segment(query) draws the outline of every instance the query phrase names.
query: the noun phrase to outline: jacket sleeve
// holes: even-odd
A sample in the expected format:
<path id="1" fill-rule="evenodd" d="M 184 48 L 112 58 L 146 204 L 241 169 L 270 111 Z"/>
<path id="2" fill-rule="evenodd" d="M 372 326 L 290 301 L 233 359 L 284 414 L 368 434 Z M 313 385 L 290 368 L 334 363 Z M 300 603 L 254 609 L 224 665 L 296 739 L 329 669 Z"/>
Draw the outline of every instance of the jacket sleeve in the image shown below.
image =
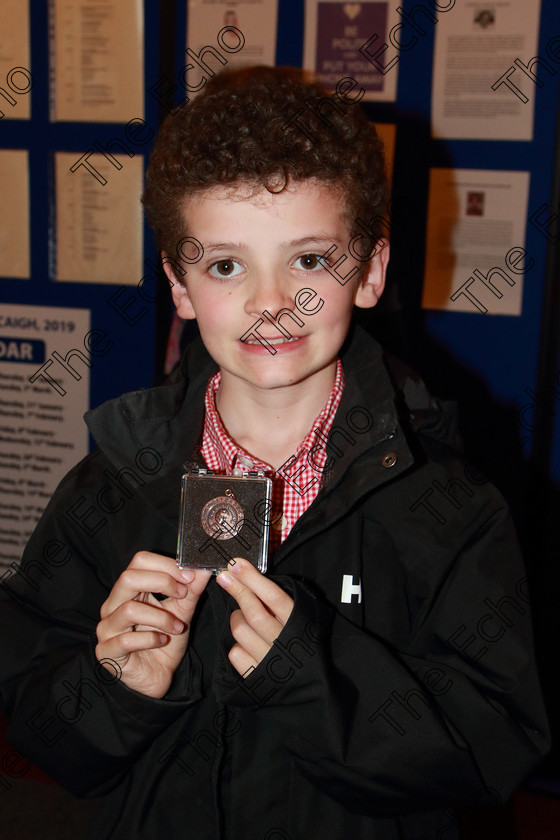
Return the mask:
<path id="1" fill-rule="evenodd" d="M 151 699 L 127 688 L 120 680 L 119 666 L 109 660 L 104 668 L 94 655 L 99 610 L 118 575 L 117 566 L 126 567 L 132 556 L 120 556 L 114 531 L 122 526 L 107 524 L 95 534 L 95 517 L 71 520 L 65 512 L 77 502 L 91 481 L 93 488 L 100 485 L 95 471 L 77 468 L 64 480 L 53 497 L 28 544 L 19 569 L 15 564 L 3 574 L 0 589 L 0 632 L 3 644 L 0 665 L 0 693 L 11 721 L 7 737 L 16 748 L 69 790 L 79 795 L 99 795 L 115 785 L 127 769 L 165 728 L 193 705 L 200 696 L 200 665 L 195 654 L 187 653 L 166 699 Z M 74 509 L 83 514 L 87 506 Z"/>
<path id="2" fill-rule="evenodd" d="M 282 728 L 286 744 L 302 774 L 334 798 L 356 811 L 382 816 L 457 804 L 495 804 L 504 800 L 548 750 L 548 731 L 535 667 L 526 582 L 512 523 L 504 506 L 495 505 L 496 491 L 482 500 L 475 523 L 462 533 L 455 527 L 455 537 L 444 550 L 432 535 L 433 554 L 447 555 L 441 574 L 430 586 L 420 573 L 407 575 L 409 604 L 414 604 L 408 641 L 398 646 L 354 624 L 292 578 L 282 582 L 296 600 L 292 615 L 264 660 L 244 679 L 222 685 L 227 703 L 248 709 Z M 399 534 L 401 554 L 405 555 L 409 530 L 404 520 Z"/>

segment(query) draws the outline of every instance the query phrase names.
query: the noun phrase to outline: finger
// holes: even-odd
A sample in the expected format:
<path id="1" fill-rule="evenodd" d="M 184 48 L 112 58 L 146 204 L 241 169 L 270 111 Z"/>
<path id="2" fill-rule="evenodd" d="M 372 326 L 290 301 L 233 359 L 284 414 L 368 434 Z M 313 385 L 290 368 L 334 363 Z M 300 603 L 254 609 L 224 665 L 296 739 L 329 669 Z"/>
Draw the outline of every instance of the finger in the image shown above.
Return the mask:
<path id="1" fill-rule="evenodd" d="M 130 630 L 134 627 L 140 625 L 150 627 L 167 634 L 177 635 L 185 631 L 185 623 L 172 613 L 158 605 L 152 605 L 141 601 L 131 600 L 121 605 L 105 619 L 98 624 L 97 633 L 99 642 L 103 642 L 112 637 Z"/>
<path id="2" fill-rule="evenodd" d="M 250 562 L 243 558 L 234 558 L 228 565 L 228 569 L 232 576 L 254 592 L 257 596 L 282 623 L 286 623 L 293 609 L 293 599 L 277 584 L 258 571 Z"/>
<path id="3" fill-rule="evenodd" d="M 239 644 L 235 644 L 231 649 L 228 655 L 228 659 L 237 672 L 243 677 L 246 678 L 256 668 L 259 663 L 246 651 Z"/>
<path id="4" fill-rule="evenodd" d="M 112 613 L 118 606 L 133 599 L 142 594 L 158 593 L 175 598 L 185 597 L 188 591 L 188 583 L 184 580 L 180 582 L 166 571 L 136 569 L 129 566 L 119 577 L 113 587 L 107 599 L 101 607 L 101 617 L 104 618 Z"/>
<path id="5" fill-rule="evenodd" d="M 179 568 L 174 558 L 152 552 L 144 551 L 139 551 L 134 554 L 128 567 L 126 568 L 160 571 L 166 572 L 180 582 L 184 582 L 186 580 L 189 584 L 194 578 L 195 570 L 186 568 Z"/>
<path id="6" fill-rule="evenodd" d="M 98 660 L 110 659 L 116 662 L 121 661 L 126 661 L 132 653 L 151 650 L 163 647 L 169 643 L 169 637 L 154 630 L 152 631 L 137 631 L 124 633 L 113 637 L 103 643 L 96 646 L 95 652 Z"/>
<path id="7" fill-rule="evenodd" d="M 271 647 L 271 643 L 267 643 L 246 621 L 241 610 L 235 610 L 230 617 L 230 626 L 233 637 L 238 644 L 257 662 L 262 661 L 269 651 Z"/>
<path id="8" fill-rule="evenodd" d="M 271 613 L 284 625 L 287 621 L 293 608 L 293 599 L 279 586 L 261 573 L 248 561 L 243 558 L 234 558 L 228 565 L 228 573 L 240 584 L 255 594 L 268 608 Z M 218 574 L 218 581 L 222 576 Z"/>
<path id="9" fill-rule="evenodd" d="M 183 570 L 185 571 L 192 572 L 193 576 L 192 581 L 188 584 L 189 592 L 191 592 L 197 597 L 199 597 L 205 589 L 208 583 L 212 579 L 213 575 L 212 571 L 200 570 Z"/>
<path id="10" fill-rule="evenodd" d="M 164 599 L 161 604 L 185 623 L 190 624 L 200 597 L 204 591 L 209 581 L 213 576 L 212 572 L 201 570 L 196 570 L 193 581 L 188 586 L 188 590 L 185 596 L 178 599 Z"/>
<path id="11" fill-rule="evenodd" d="M 250 627 L 270 646 L 279 635 L 283 627 L 282 623 L 272 614 L 264 603 L 249 589 L 239 581 L 234 579 L 228 572 L 221 572 L 217 578 L 217 582 L 223 587 L 234 597 L 242 612 L 245 620 Z"/>

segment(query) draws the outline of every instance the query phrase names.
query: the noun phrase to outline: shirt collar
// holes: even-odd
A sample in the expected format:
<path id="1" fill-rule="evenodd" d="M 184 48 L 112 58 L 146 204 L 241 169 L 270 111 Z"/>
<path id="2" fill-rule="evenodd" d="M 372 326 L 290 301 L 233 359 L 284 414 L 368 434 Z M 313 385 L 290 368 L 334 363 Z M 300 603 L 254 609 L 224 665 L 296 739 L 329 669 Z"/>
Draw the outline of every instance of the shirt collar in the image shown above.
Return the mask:
<path id="1" fill-rule="evenodd" d="M 219 371 L 208 380 L 205 397 L 205 414 L 203 440 L 203 454 L 206 461 L 211 460 L 213 469 L 218 470 L 226 474 L 232 474 L 234 469 L 239 468 L 246 470 L 261 470 L 270 476 L 276 472 L 270 465 L 256 458 L 234 442 L 224 427 L 216 407 L 215 395 L 219 389 L 222 375 Z M 299 446 L 295 454 L 297 458 L 306 453 L 322 439 L 320 434 L 325 428 L 330 429 L 343 392 L 345 382 L 343 368 L 339 358 L 336 367 L 335 380 L 328 399 L 320 413 L 314 421 L 308 433 Z"/>

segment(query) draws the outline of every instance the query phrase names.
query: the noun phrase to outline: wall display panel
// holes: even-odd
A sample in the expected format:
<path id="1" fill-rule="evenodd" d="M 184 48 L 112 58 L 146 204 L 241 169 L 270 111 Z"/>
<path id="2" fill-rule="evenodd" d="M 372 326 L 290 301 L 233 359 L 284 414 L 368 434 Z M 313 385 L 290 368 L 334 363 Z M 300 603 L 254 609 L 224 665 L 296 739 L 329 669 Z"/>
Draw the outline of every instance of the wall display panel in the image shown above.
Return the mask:
<path id="1" fill-rule="evenodd" d="M 478 3 L 457 4 L 451 14 L 445 16 L 438 25 L 435 40 L 432 103 L 432 130 L 435 137 L 493 140 L 532 140 L 533 134 L 534 94 L 544 68 L 540 60 L 538 70 L 535 65 L 541 8 L 540 0 L 529 3 L 524 0 L 501 0 L 484 6 Z M 547 61 L 546 74 L 560 69 L 555 60 L 553 68 Z"/>
<path id="2" fill-rule="evenodd" d="M 186 79 L 189 86 L 188 90 L 194 93 L 201 89 L 207 78 L 222 69 L 261 64 L 271 66 L 275 64 L 278 10 L 278 0 L 258 0 L 231 3 L 226 0 L 191 0 L 187 5 L 187 58 L 191 66 L 187 65 Z"/>
<path id="3" fill-rule="evenodd" d="M 558 348 L 548 349 L 543 337 L 551 330 L 557 337 L 559 322 L 552 304 L 558 273 L 546 285 L 551 253 L 558 249 L 558 191 L 551 193 L 555 155 L 559 73 L 552 75 L 539 63 L 531 65 L 532 56 L 542 56 L 555 69 L 550 56 L 560 32 L 560 5 L 544 0 L 533 53 L 515 55 L 494 79 L 498 79 L 518 58 L 538 76 L 541 86 L 528 79 L 527 97 L 533 98 L 532 140 L 468 138 L 465 130 L 459 139 L 432 136 L 433 109 L 442 106 L 433 92 L 435 83 L 445 84 L 446 67 L 434 63 L 434 42 L 463 4 L 452 2 L 422 3 L 405 1 L 401 5 L 405 27 L 393 36 L 410 38 L 411 48 L 399 53 L 396 103 L 368 102 L 364 107 L 373 122 L 393 122 L 397 127 L 391 209 L 391 253 L 387 289 L 375 310 L 357 313 L 357 318 L 391 351 L 419 372 L 434 393 L 457 401 L 460 426 L 468 458 L 488 475 L 509 501 L 529 564 L 542 570 L 540 588 L 558 594 L 555 568 L 558 539 L 554 513 L 560 497 L 559 423 L 560 401 L 557 397 Z M 434 285 L 429 224 L 440 230 L 450 209 L 432 196 L 431 170 L 481 172 L 522 180 L 510 190 L 501 234 L 509 227 L 512 244 L 482 269 L 478 259 L 484 241 L 495 236 L 495 221 L 487 229 L 485 217 L 464 214 L 463 221 L 478 223 L 481 239 L 451 257 L 454 262 L 464 260 L 462 284 L 479 272 L 497 288 L 471 287 L 479 301 L 486 291 L 485 314 L 463 295 L 464 311 L 456 311 L 450 297 L 462 283 L 452 289 L 448 252 L 444 281 Z M 539 633 L 546 638 L 550 635 L 552 616 L 543 600 Z M 494 61 L 491 52 L 479 54 L 481 65 Z M 453 193 L 450 210 L 457 214 L 457 193 Z M 524 273 L 517 274 L 503 262 L 509 256 L 511 264 Z M 510 315 L 499 314 L 500 309 L 510 309 Z M 490 268 L 501 270 L 489 278 Z M 510 249 L 523 247 L 526 255 Z M 515 239 L 510 231 L 515 218 Z M 456 36 L 470 35 L 466 28 Z M 469 192 L 487 192 L 474 187 Z"/>
<path id="4" fill-rule="evenodd" d="M 68 470 L 88 452 L 88 434 L 82 416 L 89 406 L 90 369 L 95 358 L 106 353 L 109 345 L 100 332 L 90 329 L 90 311 L 83 309 L 16 304 L 1 304 L 0 313 L 0 569 L 18 562 L 25 544 L 56 486 Z"/>
<path id="5" fill-rule="evenodd" d="M 30 119 L 31 97 L 29 96 L 33 83 L 31 72 L 29 20 L 29 0 L 0 0 L 0 19 L 2 23 L 0 30 L 0 119 Z"/>
<path id="6" fill-rule="evenodd" d="M 143 157 L 137 156 L 132 159 L 125 155 L 88 155 L 87 166 L 83 165 L 83 156 L 73 153 L 56 152 L 55 157 L 56 204 L 56 222 L 54 226 L 56 261 L 53 275 L 56 280 L 70 282 L 136 285 L 142 275 L 143 234 L 141 197 L 143 186 Z"/>
<path id="7" fill-rule="evenodd" d="M 51 0 L 51 119 L 61 121 L 116 122 L 144 116 L 143 78 L 144 74 L 144 17 L 142 0 L 55 0 Z"/>
<path id="8" fill-rule="evenodd" d="M 128 390 L 153 383 L 155 372 L 155 316 L 166 300 L 166 289 L 161 287 L 155 266 L 156 255 L 153 242 L 143 222 L 140 205 L 144 168 L 158 125 L 158 101 L 149 91 L 160 77 L 159 47 L 160 3 L 130 5 L 125 3 L 103 3 L 105 10 L 115 7 L 121 25 L 115 27 L 114 37 L 136 41 L 132 33 L 140 31 L 142 39 L 134 55 L 134 72 L 142 97 L 126 97 L 116 123 L 82 121 L 50 121 L 50 46 L 53 42 L 53 3 L 30 3 L 31 59 L 34 75 L 32 118 L 28 121 L 3 120 L 0 145 L 7 151 L 26 151 L 29 162 L 29 211 L 21 230 L 30 229 L 29 242 L 31 273 L 25 284 L 1 267 L 2 300 L 15 305 L 32 303 L 39 306 L 83 308 L 91 312 L 91 328 L 104 330 L 114 343 L 118 364 L 98 363 L 92 367 L 89 382 L 88 408 Z M 83 185 L 77 198 L 71 196 L 63 209 L 69 219 L 62 236 L 57 220 L 57 198 L 55 158 L 59 154 L 66 155 L 67 175 Z M 82 34 L 92 38 L 96 48 L 105 37 L 106 17 L 100 17 L 100 26 L 84 24 Z M 62 246 L 62 253 L 63 283 L 55 279 L 58 246 Z M 102 159 L 96 172 L 105 172 L 104 186 L 95 179 L 96 155 Z M 17 202 L 11 194 L 9 212 L 13 215 Z M 70 168 L 84 156 L 83 164 L 70 173 Z M 138 8 L 143 12 L 138 30 Z M 74 10 L 80 5 L 67 2 Z"/>
<path id="9" fill-rule="evenodd" d="M 390 101 L 395 100 L 398 78 L 399 48 L 393 32 L 398 28 L 401 18 L 392 2 L 381 2 L 344 3 L 337 0 L 308 0 L 305 4 L 305 31 L 304 68 L 316 73 L 319 80 L 326 87 L 353 101 L 367 100 Z"/>
<path id="10" fill-rule="evenodd" d="M 0 183 L 2 187 L 0 194 L 0 275 L 5 275 L 13 278 L 28 279 L 30 275 L 29 210 L 29 167 L 27 150 L 0 150 Z"/>

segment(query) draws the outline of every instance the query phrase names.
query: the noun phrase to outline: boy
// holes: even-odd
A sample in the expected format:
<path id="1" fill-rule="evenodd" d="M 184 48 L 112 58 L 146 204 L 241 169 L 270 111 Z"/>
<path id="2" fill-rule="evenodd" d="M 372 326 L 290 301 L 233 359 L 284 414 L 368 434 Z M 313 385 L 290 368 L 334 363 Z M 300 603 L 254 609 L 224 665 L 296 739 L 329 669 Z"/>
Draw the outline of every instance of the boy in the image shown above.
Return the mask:
<path id="1" fill-rule="evenodd" d="M 58 488 L 25 553 L 26 575 L 40 553 L 64 565 L 31 590 L 22 577 L 3 596 L 2 619 L 14 649 L 4 667 L 2 690 L 12 721 L 9 737 L 20 750 L 77 794 L 102 797 L 92 838 L 241 838 L 245 840 L 294 840 L 301 838 L 412 840 L 458 837 L 452 804 L 502 802 L 547 750 L 546 726 L 533 659 L 525 579 L 508 513 L 499 493 L 472 473 L 452 448 L 454 422 L 409 371 L 385 359 L 378 344 L 350 324 L 353 305 L 373 307 L 382 293 L 389 249 L 380 229 L 386 194 L 380 142 L 351 96 L 335 103 L 288 71 L 258 68 L 217 77 L 193 103 L 165 121 L 152 154 L 144 199 L 180 318 L 197 318 L 202 340 L 190 346 L 179 370 L 160 388 L 128 394 L 89 413 L 87 422 L 100 448 L 74 469 Z M 240 557 L 214 579 L 207 571 L 178 570 L 174 559 L 180 478 L 186 464 L 228 473 L 261 468 L 274 478 L 273 540 L 266 577 Z M 324 130 L 311 137 L 291 119 L 304 106 L 327 115 Z M 199 258 L 183 267 L 168 258 L 185 238 L 201 245 Z M 432 487 L 447 501 L 445 522 L 435 522 L 428 506 Z M 113 515 L 92 519 L 95 498 Z"/>

